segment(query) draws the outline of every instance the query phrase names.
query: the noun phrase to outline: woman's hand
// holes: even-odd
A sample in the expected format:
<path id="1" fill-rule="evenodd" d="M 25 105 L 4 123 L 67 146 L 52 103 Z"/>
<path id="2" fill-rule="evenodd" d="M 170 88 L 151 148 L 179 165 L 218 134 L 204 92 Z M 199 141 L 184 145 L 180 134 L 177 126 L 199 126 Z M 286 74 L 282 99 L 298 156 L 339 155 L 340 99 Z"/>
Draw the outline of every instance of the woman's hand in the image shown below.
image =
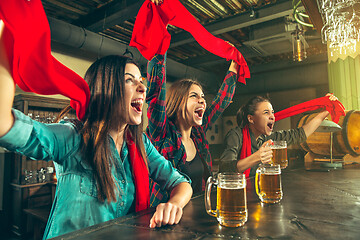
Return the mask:
<path id="1" fill-rule="evenodd" d="M 241 159 L 238 160 L 236 165 L 237 171 L 241 173 L 243 172 L 247 169 L 252 167 L 260 162 L 266 164 L 270 164 L 272 160 L 272 150 L 270 146 L 271 145 L 273 144 L 272 140 L 267 140 L 269 141 L 264 142 L 258 151 L 245 158 Z"/>
<path id="2" fill-rule="evenodd" d="M 332 93 L 328 93 L 324 96 L 328 96 L 331 101 L 335 101 L 339 99 L 334 95 Z"/>
<path id="3" fill-rule="evenodd" d="M 229 71 L 234 72 L 236 75 L 237 73 L 238 65 L 233 59 L 230 65 L 229 70 Z"/>
<path id="4" fill-rule="evenodd" d="M 159 5 L 163 3 L 163 0 L 151 0 L 151 3 L 152 1 L 155 5 Z"/>
<path id="5" fill-rule="evenodd" d="M 171 192 L 169 201 L 166 203 L 162 203 L 157 206 L 156 211 L 150 221 L 150 228 L 159 227 L 169 224 L 168 225 L 178 224 L 183 214 L 183 208 L 189 201 L 192 195 L 192 188 L 189 182 L 182 182 L 174 187 Z"/>
<path id="6" fill-rule="evenodd" d="M 169 202 L 165 203 L 162 203 L 157 206 L 156 211 L 150 221 L 150 228 L 160 227 L 165 225 L 169 225 L 178 224 L 182 216 L 183 212 L 182 208 L 181 207 Z"/>
<path id="7" fill-rule="evenodd" d="M 325 110 L 326 111 L 323 111 L 319 113 L 319 117 L 321 120 L 322 122 L 329 114 L 329 112 Z M 339 99 L 334 95 L 332 93 L 328 93 L 325 96 L 329 97 L 330 102 L 331 101 L 335 101 Z"/>
<path id="8" fill-rule="evenodd" d="M 304 131 L 306 136 L 309 137 L 320 125 L 322 121 L 326 119 L 329 114 L 329 112 L 325 110 L 317 114 L 317 116 L 316 116 L 307 123 L 301 127 L 305 130 Z M 339 99 L 331 93 L 328 93 L 324 96 L 330 97 L 328 98 L 332 101 L 335 101 Z"/>
<path id="9" fill-rule="evenodd" d="M 229 71 L 231 71 L 235 73 L 236 75 L 237 73 L 238 65 L 233 59 L 229 67 Z M 233 44 L 227 41 L 226 42 L 233 47 L 235 47 Z"/>
<path id="10" fill-rule="evenodd" d="M 255 154 L 258 154 L 258 157 L 261 163 L 266 164 L 270 164 L 272 162 L 273 152 L 270 146 L 271 144 L 272 146 L 273 142 L 271 139 L 262 144 L 262 145 L 259 149 Z"/>

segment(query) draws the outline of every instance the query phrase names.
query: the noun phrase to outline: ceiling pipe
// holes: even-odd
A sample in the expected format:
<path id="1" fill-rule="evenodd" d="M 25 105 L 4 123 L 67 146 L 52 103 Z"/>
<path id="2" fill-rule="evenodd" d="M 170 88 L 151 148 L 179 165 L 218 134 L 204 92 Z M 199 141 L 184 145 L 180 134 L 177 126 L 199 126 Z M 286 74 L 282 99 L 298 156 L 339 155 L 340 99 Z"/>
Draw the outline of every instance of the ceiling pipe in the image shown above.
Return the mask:
<path id="1" fill-rule="evenodd" d="M 128 48 L 133 54 L 134 58 L 140 65 L 145 66 L 147 65 L 147 61 L 136 48 L 133 48 L 119 42 L 77 26 L 65 22 L 54 18 L 48 18 L 51 32 L 51 37 L 52 41 L 58 42 L 68 46 L 96 54 L 100 57 L 113 54 L 118 54 L 123 55 Z M 175 79 L 188 78 L 196 78 L 206 89 L 210 89 L 215 85 L 222 80 L 222 76 L 218 77 L 216 75 L 208 73 L 180 63 L 168 58 L 167 61 L 167 75 Z"/>
<path id="2" fill-rule="evenodd" d="M 133 53 L 134 57 L 139 64 L 146 67 L 147 61 L 139 52 L 136 48 L 129 47 L 126 45 L 111 39 L 82 28 L 76 26 L 53 18 L 49 18 L 49 22 L 51 31 L 51 36 L 52 40 L 73 48 L 81 49 L 85 51 L 99 56 L 103 56 L 113 54 L 124 54 L 127 48 Z M 256 66 L 250 68 L 252 75 L 251 81 L 250 78 L 247 85 L 237 89 L 236 94 L 248 94 L 253 93 L 286 90 L 297 88 L 314 86 L 320 84 L 319 81 L 308 76 L 305 78 L 310 78 L 306 81 L 302 80 L 296 81 L 296 87 L 292 81 L 284 80 L 280 83 L 278 81 L 284 78 L 283 76 L 278 76 L 277 72 L 281 72 L 281 68 L 274 66 L 280 63 L 275 63 L 268 67 L 262 65 L 257 68 Z M 177 79 L 189 77 L 191 78 L 195 78 L 201 82 L 207 93 L 216 93 L 223 79 L 223 76 L 219 76 L 201 71 L 168 58 L 167 69 L 168 78 Z M 288 65 L 281 67 L 287 69 Z M 268 73 L 263 73 L 265 68 Z M 275 73 L 276 77 L 268 77 L 274 75 Z M 324 77 L 319 77 L 316 79 L 321 79 Z"/>

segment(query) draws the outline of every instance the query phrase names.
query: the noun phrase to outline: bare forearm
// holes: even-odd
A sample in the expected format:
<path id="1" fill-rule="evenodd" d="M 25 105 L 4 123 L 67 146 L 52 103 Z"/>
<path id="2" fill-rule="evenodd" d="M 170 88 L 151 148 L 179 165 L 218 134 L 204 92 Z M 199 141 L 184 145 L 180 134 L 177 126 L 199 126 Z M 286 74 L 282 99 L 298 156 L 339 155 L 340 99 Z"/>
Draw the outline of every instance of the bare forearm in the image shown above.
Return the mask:
<path id="1" fill-rule="evenodd" d="M 12 105 L 15 93 L 15 87 L 14 82 L 10 73 L 9 63 L 7 58 L 5 48 L 2 39 L 2 35 L 3 25 L 1 21 L 0 22 L 0 79 L 0 137 L 4 135 L 9 131 L 13 124 L 14 120 L 13 116 L 11 112 Z"/>
<path id="2" fill-rule="evenodd" d="M 272 151 L 270 147 L 270 144 L 272 144 L 272 140 L 270 139 L 262 144 L 262 146 L 256 152 L 245 158 L 238 161 L 237 166 L 238 172 L 242 172 L 251 167 L 261 162 L 265 164 L 267 164 L 271 162 L 272 156 Z"/>
<path id="3" fill-rule="evenodd" d="M 193 192 L 190 184 L 184 182 L 179 184 L 172 190 L 169 201 L 168 202 L 176 205 L 182 208 L 188 203 L 191 197 Z"/>
<path id="4" fill-rule="evenodd" d="M 307 124 L 303 125 L 303 128 L 306 135 L 308 137 L 319 127 L 321 123 L 329 114 L 327 111 L 324 111 L 320 113 L 308 122 Z"/>

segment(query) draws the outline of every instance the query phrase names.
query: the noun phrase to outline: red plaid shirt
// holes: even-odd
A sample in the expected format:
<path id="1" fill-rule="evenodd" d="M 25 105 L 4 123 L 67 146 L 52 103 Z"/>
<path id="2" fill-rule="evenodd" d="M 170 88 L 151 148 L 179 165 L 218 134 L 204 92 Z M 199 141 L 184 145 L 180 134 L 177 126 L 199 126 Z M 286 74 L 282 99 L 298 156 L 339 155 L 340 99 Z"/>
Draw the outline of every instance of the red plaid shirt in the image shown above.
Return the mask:
<path id="1" fill-rule="evenodd" d="M 186 163 L 186 152 L 181 140 L 181 134 L 174 123 L 167 118 L 166 113 L 166 104 L 165 100 L 166 96 L 166 55 L 155 55 L 152 60 L 148 62 L 147 76 L 148 80 L 148 85 L 146 102 L 148 103 L 148 125 L 146 132 L 148 136 L 158 151 L 178 169 L 182 169 L 182 165 Z M 209 150 L 209 145 L 206 139 L 206 131 L 218 118 L 229 105 L 235 92 L 236 82 L 237 77 L 235 73 L 228 71 L 219 91 L 204 113 L 203 124 L 199 126 L 192 127 L 191 136 L 194 142 L 196 148 L 203 162 L 207 167 L 204 172 L 203 186 L 204 191 L 205 181 L 211 172 L 212 162 Z M 160 203 L 168 200 L 169 193 L 162 191 L 157 183 L 151 181 L 151 194 L 150 205 L 154 207 Z"/>

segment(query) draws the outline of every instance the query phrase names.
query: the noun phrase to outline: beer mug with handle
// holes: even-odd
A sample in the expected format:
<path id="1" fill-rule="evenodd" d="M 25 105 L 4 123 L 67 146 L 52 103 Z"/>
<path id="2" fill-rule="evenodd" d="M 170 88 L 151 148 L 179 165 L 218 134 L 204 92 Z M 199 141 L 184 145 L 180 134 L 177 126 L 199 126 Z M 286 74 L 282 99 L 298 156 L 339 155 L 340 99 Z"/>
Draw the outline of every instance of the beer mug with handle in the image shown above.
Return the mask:
<path id="1" fill-rule="evenodd" d="M 286 141 L 273 141 L 273 144 L 271 145 L 270 146 L 273 152 L 273 156 L 272 161 L 273 164 L 279 164 L 281 169 L 285 169 L 288 165 L 287 150 L 287 145 Z"/>
<path id="2" fill-rule="evenodd" d="M 224 226 L 229 227 L 239 227 L 244 225 L 247 220 L 248 216 L 247 208 L 246 187 L 246 182 L 245 175 L 240 173 L 220 173 L 215 177 L 210 176 L 207 181 L 206 185 L 205 194 L 205 205 L 207 213 L 211 216 L 216 217 L 219 223 Z M 211 206 L 211 199 L 210 201 L 211 189 L 213 184 L 217 185 L 217 201 L 216 210 L 213 210 Z"/>
<path id="3" fill-rule="evenodd" d="M 281 172 L 280 165 L 276 164 L 272 165 L 266 164 L 260 164 L 257 170 L 256 169 L 255 184 L 256 192 L 262 202 L 267 203 L 277 203 L 281 200 L 283 195 L 281 181 Z"/>

